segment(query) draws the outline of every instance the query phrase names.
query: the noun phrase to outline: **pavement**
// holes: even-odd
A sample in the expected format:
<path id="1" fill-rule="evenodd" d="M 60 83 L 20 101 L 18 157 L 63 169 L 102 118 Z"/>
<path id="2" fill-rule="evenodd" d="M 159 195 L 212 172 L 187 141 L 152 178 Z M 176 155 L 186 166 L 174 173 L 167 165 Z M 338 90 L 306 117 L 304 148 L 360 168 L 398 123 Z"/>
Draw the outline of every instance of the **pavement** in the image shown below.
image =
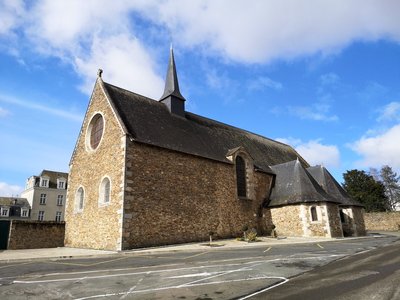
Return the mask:
<path id="1" fill-rule="evenodd" d="M 114 251 L 87 249 L 64 247 L 50 248 L 32 249 L 10 250 L 0 250 L 0 263 L 4 263 L 22 261 L 57 259 L 66 259 L 96 257 L 143 254 L 153 254 L 165 252 L 192 251 L 216 251 L 236 248 L 255 247 L 262 246 L 266 247 L 280 245 L 316 243 L 368 238 L 373 237 L 378 237 L 382 235 L 391 235 L 400 236 L 400 232 L 374 231 L 368 233 L 368 235 L 360 237 L 332 238 L 310 237 L 280 237 L 276 238 L 266 237 L 258 237 L 259 241 L 250 243 L 233 239 L 213 240 L 210 246 L 208 241 L 201 242 L 145 248 L 120 251 Z"/>

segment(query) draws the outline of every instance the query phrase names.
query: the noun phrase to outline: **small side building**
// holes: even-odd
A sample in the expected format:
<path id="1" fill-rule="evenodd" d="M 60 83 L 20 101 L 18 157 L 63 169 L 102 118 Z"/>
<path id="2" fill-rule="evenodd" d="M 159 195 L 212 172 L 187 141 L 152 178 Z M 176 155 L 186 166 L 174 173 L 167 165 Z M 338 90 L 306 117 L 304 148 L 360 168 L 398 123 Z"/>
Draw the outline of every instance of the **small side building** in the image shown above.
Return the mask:
<path id="1" fill-rule="evenodd" d="M 0 197 L 0 220 L 24 219 L 29 219 L 30 217 L 31 206 L 26 198 L 10 197 Z"/>

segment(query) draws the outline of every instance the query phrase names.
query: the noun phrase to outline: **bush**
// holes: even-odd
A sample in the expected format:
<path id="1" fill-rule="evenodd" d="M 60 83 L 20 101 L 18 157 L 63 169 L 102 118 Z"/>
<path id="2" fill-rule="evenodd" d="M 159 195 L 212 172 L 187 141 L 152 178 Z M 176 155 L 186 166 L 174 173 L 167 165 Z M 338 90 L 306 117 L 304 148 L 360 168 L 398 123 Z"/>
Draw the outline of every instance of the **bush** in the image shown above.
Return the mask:
<path id="1" fill-rule="evenodd" d="M 258 241 L 257 237 L 257 233 L 254 231 L 250 231 L 247 235 L 247 241 L 250 242 L 254 242 Z"/>

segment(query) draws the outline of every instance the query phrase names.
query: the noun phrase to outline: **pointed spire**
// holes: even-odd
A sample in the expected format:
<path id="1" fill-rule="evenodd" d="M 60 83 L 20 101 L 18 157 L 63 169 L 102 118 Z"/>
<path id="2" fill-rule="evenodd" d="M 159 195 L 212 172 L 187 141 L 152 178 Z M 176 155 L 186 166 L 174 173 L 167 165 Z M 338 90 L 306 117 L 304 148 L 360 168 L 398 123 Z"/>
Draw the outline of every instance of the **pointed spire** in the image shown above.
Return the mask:
<path id="1" fill-rule="evenodd" d="M 185 98 L 181 95 L 179 88 L 179 86 L 176 69 L 172 45 L 171 43 L 170 50 L 170 54 L 168 68 L 166 76 L 165 87 L 164 92 L 160 100 L 161 101 L 170 96 L 174 96 L 179 99 L 180 99 L 185 102 Z"/>

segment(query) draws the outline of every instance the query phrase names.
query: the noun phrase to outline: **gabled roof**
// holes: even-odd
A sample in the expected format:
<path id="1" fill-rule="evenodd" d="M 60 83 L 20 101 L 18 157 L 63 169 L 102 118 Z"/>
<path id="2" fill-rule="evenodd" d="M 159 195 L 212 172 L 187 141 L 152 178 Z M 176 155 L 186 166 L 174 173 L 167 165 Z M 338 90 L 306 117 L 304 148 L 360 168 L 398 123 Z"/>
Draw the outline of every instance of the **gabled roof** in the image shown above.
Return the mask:
<path id="1" fill-rule="evenodd" d="M 364 206 L 357 201 L 353 200 L 342 187 L 329 172 L 325 167 L 321 166 L 314 166 L 306 169 L 313 177 L 322 187 L 325 191 L 339 201 L 341 205 L 354 206 Z"/>
<path id="2" fill-rule="evenodd" d="M 251 155 L 256 165 L 264 171 L 271 173 L 269 166 L 279 164 L 299 158 L 306 167 L 310 166 L 293 148 L 285 144 L 209 119 L 187 112 L 183 118 L 170 113 L 166 105 L 162 103 L 101 81 L 108 97 L 131 137 L 136 141 L 168 149 L 203 157 L 227 163 L 231 163 L 226 157 L 229 150 L 241 146 Z"/>
<path id="3" fill-rule="evenodd" d="M 269 207 L 304 203 L 327 202 L 339 203 L 339 201 L 328 195 L 311 175 L 307 171 L 298 160 L 297 160 L 273 166 L 270 168 L 275 172 L 276 176 L 275 185 L 271 194 L 270 199 Z"/>
<path id="4" fill-rule="evenodd" d="M 36 183 L 39 184 L 40 177 L 46 176 L 49 178 L 49 188 L 57 188 L 57 179 L 61 179 L 62 178 L 66 179 L 67 182 L 68 180 L 68 173 L 62 172 L 53 171 L 47 170 L 42 170 L 42 171 L 39 176 L 39 177 L 36 177 Z"/>

